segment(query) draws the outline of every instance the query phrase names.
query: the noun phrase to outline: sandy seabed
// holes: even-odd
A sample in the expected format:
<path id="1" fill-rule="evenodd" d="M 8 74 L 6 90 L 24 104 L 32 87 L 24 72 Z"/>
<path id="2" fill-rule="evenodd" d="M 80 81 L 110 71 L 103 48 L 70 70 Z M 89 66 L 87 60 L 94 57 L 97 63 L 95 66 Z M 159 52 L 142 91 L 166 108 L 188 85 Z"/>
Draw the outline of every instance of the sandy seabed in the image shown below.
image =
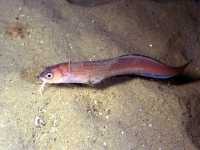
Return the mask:
<path id="1" fill-rule="evenodd" d="M 121 0 L 93 7 L 83 7 L 71 4 L 64 0 L 0 0 L 0 110 L 0 150 L 128 150 L 196 150 L 200 148 L 199 110 L 200 98 L 200 83 L 196 81 L 183 84 L 174 84 L 136 77 L 121 77 L 104 81 L 101 88 L 76 85 L 52 86 L 47 87 L 42 96 L 38 91 L 40 84 L 36 77 L 45 66 L 67 61 L 88 60 L 94 60 L 113 57 L 125 54 L 135 53 L 150 56 L 170 65 L 178 66 L 192 60 L 187 69 L 198 78 L 200 63 L 199 59 L 200 53 L 199 48 L 199 23 L 200 13 L 198 9 L 199 4 L 192 1 L 181 1 Z"/>

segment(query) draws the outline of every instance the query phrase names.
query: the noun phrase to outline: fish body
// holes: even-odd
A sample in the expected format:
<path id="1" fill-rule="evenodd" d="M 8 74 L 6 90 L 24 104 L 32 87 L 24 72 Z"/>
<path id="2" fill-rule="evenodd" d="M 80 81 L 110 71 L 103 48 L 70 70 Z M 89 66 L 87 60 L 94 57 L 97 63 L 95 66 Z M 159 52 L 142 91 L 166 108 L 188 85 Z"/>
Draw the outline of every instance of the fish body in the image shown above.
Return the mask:
<path id="1" fill-rule="evenodd" d="M 178 67 L 172 67 L 152 58 L 146 56 L 138 55 L 130 54 L 132 55 L 125 55 L 113 58 L 101 60 L 91 61 L 72 62 L 68 63 L 62 63 L 58 64 L 45 68 L 43 72 L 39 76 L 40 80 L 44 82 L 52 84 L 67 83 L 73 83 L 92 84 L 96 84 L 107 78 L 120 75 L 125 75 L 134 74 L 139 76 L 157 79 L 168 79 L 178 75 L 182 73 L 185 69 L 186 65 Z"/>

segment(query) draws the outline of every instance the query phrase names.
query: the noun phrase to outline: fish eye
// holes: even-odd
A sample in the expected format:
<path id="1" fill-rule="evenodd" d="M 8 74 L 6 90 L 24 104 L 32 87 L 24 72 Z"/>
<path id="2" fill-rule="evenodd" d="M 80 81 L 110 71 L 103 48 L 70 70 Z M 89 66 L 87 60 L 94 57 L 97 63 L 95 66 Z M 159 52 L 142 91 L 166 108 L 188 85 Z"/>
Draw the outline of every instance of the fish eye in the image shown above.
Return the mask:
<path id="1" fill-rule="evenodd" d="M 53 78 L 53 74 L 52 73 L 48 73 L 44 76 L 48 79 L 52 79 Z"/>

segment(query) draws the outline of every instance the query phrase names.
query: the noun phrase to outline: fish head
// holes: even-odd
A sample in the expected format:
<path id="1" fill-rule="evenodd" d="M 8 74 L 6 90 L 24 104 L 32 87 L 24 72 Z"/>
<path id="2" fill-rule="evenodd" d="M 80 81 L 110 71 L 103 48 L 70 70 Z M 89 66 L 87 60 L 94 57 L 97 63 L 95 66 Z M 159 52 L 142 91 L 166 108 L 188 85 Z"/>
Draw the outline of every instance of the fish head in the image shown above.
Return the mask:
<path id="1" fill-rule="evenodd" d="M 38 78 L 43 82 L 53 84 L 59 83 L 63 82 L 61 80 L 63 76 L 63 74 L 61 70 L 56 67 L 52 66 L 54 67 L 47 67 L 39 74 Z"/>
<path id="2" fill-rule="evenodd" d="M 83 65 L 72 64 L 70 67 L 68 63 L 62 63 L 64 64 L 59 64 L 48 67 L 47 67 L 39 74 L 38 78 L 43 82 L 51 84 L 69 83 L 85 83 L 85 84 L 89 82 L 90 77 L 90 73 L 82 68 L 80 67 Z"/>

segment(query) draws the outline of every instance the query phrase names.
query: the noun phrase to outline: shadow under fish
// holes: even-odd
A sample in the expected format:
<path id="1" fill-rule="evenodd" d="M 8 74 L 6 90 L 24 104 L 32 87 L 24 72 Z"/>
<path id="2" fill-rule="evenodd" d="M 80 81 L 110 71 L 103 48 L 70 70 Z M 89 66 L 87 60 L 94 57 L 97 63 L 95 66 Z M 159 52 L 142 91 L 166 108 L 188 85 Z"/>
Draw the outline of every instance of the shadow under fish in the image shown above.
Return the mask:
<path id="1" fill-rule="evenodd" d="M 82 6 L 92 7 L 95 6 L 102 5 L 114 2 L 118 1 L 120 0 L 66 0 L 69 2 L 73 4 L 79 5 Z"/>

